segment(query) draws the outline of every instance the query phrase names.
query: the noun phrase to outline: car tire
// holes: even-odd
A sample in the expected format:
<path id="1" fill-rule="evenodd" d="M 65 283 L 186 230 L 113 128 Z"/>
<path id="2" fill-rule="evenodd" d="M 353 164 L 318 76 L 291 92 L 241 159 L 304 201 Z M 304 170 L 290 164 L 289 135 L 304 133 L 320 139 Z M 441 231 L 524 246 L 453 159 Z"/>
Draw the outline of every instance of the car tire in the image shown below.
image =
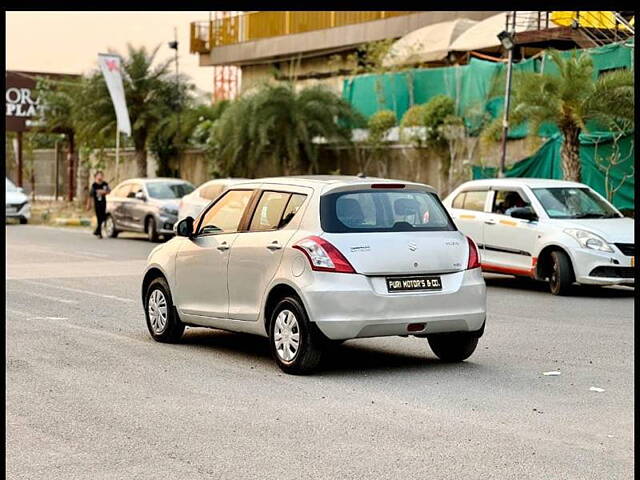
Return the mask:
<path id="1" fill-rule="evenodd" d="M 106 236 L 111 238 L 115 238 L 118 236 L 119 232 L 116 228 L 115 222 L 112 216 L 111 215 L 107 215 L 104 222 L 104 231 Z"/>
<path id="2" fill-rule="evenodd" d="M 28 224 L 28 219 L 24 217 L 20 217 L 19 220 L 20 224 L 22 224 L 23 225 Z"/>
<path id="3" fill-rule="evenodd" d="M 157 242 L 159 238 L 159 236 L 157 232 L 157 228 L 155 220 L 153 217 L 149 217 L 146 221 L 146 229 L 149 241 L 153 242 Z"/>
<path id="4" fill-rule="evenodd" d="M 310 321 L 299 299 L 292 297 L 284 297 L 276 306 L 272 312 L 269 327 L 269 340 L 271 352 L 277 364 L 286 374 L 303 375 L 313 372 L 319 365 L 322 357 L 323 349 L 322 340 L 315 324 Z"/>
<path id="5" fill-rule="evenodd" d="M 571 293 L 572 288 L 575 278 L 570 259 L 566 253 L 559 250 L 551 252 L 550 258 L 552 263 L 550 269 L 549 282 L 550 290 L 553 295 L 563 296 Z"/>
<path id="6" fill-rule="evenodd" d="M 476 348 L 478 343 L 478 338 L 464 333 L 452 333 L 450 334 L 434 334 L 427 337 L 429 345 L 434 354 L 442 361 L 452 363 L 464 361 L 472 355 Z"/>
<path id="7" fill-rule="evenodd" d="M 169 286 L 164 278 L 160 277 L 152 281 L 146 291 L 144 304 L 145 308 L 145 314 L 147 327 L 153 339 L 159 342 L 166 343 L 174 343 L 180 340 L 186 326 L 180 320 L 173 304 Z"/>

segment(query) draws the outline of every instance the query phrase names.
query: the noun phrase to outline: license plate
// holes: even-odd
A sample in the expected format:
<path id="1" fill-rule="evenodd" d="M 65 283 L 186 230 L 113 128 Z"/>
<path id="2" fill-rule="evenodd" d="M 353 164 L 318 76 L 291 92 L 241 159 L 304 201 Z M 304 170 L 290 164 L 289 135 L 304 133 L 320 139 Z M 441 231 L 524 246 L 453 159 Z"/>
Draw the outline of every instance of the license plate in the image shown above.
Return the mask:
<path id="1" fill-rule="evenodd" d="M 414 291 L 437 290 L 441 290 L 442 286 L 440 277 L 426 276 L 413 276 L 409 277 L 386 277 L 388 292 Z"/>

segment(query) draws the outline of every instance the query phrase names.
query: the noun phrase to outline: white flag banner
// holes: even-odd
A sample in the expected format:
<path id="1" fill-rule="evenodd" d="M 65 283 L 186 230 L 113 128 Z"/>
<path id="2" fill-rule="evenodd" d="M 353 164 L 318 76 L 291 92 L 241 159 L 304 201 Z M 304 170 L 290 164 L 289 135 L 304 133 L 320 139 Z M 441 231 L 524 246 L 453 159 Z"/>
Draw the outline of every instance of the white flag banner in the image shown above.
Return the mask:
<path id="1" fill-rule="evenodd" d="M 115 109 L 117 121 L 117 130 L 131 136 L 131 127 L 126 102 L 121 71 L 121 60 L 118 55 L 110 54 L 98 54 L 99 65 L 104 77 Z"/>

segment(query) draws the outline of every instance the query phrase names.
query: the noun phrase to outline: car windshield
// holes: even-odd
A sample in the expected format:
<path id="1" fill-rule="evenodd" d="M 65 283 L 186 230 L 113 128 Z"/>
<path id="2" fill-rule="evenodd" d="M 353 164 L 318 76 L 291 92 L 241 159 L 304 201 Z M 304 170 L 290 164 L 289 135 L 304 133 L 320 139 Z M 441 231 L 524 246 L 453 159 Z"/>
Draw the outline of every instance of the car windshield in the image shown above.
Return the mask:
<path id="1" fill-rule="evenodd" d="M 359 232 L 427 231 L 455 230 L 453 223 L 436 195 L 425 191 L 408 191 L 396 189 L 384 190 L 374 190 L 348 191 L 324 195 L 321 199 L 320 211 L 323 230 L 330 233 Z"/>
<path id="2" fill-rule="evenodd" d="M 6 182 L 6 192 L 16 192 L 17 190 L 17 188 L 7 177 Z"/>
<path id="3" fill-rule="evenodd" d="M 196 188 L 188 182 L 181 183 L 171 182 L 151 182 L 147 184 L 147 189 L 150 197 L 158 199 L 178 199 L 192 192 Z"/>
<path id="4" fill-rule="evenodd" d="M 612 207 L 592 191 L 587 188 L 573 188 L 562 187 L 558 188 L 533 188 L 533 193 L 540 202 L 550 218 L 559 219 L 614 218 L 621 217 Z"/>

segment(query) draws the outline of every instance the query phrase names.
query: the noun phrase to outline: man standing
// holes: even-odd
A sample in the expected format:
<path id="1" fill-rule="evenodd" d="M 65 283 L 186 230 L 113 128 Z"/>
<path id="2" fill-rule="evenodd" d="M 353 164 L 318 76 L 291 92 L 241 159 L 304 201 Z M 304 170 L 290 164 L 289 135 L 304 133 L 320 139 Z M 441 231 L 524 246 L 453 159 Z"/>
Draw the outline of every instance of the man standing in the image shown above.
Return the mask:
<path id="1" fill-rule="evenodd" d="M 106 216 L 106 196 L 110 191 L 109 185 L 103 178 L 103 171 L 97 171 L 95 175 L 95 180 L 91 187 L 90 195 L 93 200 L 94 204 L 97 226 L 93 233 L 100 239 L 102 238 L 101 228 Z"/>

